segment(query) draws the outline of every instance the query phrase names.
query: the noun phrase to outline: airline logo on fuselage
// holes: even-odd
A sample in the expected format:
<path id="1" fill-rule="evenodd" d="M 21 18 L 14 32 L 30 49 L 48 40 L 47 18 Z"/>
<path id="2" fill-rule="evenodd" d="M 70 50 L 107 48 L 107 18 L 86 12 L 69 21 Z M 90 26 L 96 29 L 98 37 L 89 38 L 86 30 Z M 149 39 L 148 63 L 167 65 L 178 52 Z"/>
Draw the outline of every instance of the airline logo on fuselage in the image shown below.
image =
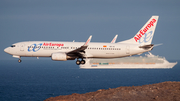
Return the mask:
<path id="1" fill-rule="evenodd" d="M 138 39 L 139 41 L 140 39 L 143 35 L 145 35 L 146 32 L 153 26 L 154 26 L 154 24 L 156 21 L 156 19 L 151 19 L 153 20 L 148 23 L 150 24 L 147 24 L 145 28 L 139 31 L 139 35 L 138 33 L 134 38 L 137 43 Z"/>
<path id="2" fill-rule="evenodd" d="M 56 46 L 61 47 L 59 46 L 64 46 L 64 44 L 54 43 L 44 43 L 43 46 Z"/>
<path id="3" fill-rule="evenodd" d="M 38 52 L 36 51 L 40 50 L 41 46 L 55 46 L 59 47 L 64 46 L 64 44 L 54 43 L 42 43 L 44 44 L 41 43 L 39 44 L 33 44 L 28 47 L 28 52 L 33 51 L 34 52 Z"/>

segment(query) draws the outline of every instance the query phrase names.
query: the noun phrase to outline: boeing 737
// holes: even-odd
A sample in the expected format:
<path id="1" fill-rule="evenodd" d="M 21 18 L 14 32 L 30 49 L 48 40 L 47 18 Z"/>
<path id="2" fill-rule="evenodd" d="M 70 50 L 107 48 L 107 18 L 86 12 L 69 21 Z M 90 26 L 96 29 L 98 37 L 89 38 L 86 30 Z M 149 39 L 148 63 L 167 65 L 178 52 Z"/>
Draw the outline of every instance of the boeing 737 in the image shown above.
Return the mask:
<path id="1" fill-rule="evenodd" d="M 57 41 L 59 42 L 51 41 L 33 41 L 19 42 L 14 44 L 13 43 L 11 47 L 7 47 L 4 51 L 9 54 L 16 58 L 19 58 L 18 62 L 20 63 L 21 61 L 21 57 L 51 57 L 52 60 L 59 61 L 73 60 L 77 59 L 76 61 L 76 65 L 85 64 L 85 59 L 88 58 L 117 58 L 130 56 L 144 53 L 152 50 L 155 44 L 151 44 L 159 16 L 152 16 L 147 22 L 137 33 L 133 38 L 120 42 L 115 43 L 117 36 L 117 34 L 114 38 L 110 43 L 108 43 L 90 42 L 92 37 L 91 35 L 86 42 L 65 42 Z"/>

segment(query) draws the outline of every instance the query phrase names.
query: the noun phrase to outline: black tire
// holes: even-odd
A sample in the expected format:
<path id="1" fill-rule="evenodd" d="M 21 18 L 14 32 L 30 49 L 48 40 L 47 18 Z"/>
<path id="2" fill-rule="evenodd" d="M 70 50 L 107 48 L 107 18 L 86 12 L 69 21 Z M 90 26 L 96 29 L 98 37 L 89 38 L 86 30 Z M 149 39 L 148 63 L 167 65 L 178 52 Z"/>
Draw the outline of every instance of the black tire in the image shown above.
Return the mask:
<path id="1" fill-rule="evenodd" d="M 20 63 L 23 61 L 20 59 L 17 61 Z"/>
<path id="2" fill-rule="evenodd" d="M 85 60 L 81 60 L 81 64 L 85 64 Z"/>
<path id="3" fill-rule="evenodd" d="M 79 61 L 78 59 L 76 62 L 77 65 L 80 65 L 81 63 L 80 59 Z"/>

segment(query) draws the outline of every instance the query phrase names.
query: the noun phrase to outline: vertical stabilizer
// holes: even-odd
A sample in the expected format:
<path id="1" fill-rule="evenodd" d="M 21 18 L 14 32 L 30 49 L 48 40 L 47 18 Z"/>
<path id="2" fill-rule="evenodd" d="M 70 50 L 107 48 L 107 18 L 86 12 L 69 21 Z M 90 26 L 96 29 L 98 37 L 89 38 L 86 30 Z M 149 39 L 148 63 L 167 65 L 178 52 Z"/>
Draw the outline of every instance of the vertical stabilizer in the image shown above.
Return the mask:
<path id="1" fill-rule="evenodd" d="M 126 40 L 118 43 L 125 43 L 134 44 L 147 45 L 151 44 L 154 34 L 155 30 L 158 20 L 159 16 L 152 16 L 147 22 L 137 33 L 134 37 L 128 40 Z"/>

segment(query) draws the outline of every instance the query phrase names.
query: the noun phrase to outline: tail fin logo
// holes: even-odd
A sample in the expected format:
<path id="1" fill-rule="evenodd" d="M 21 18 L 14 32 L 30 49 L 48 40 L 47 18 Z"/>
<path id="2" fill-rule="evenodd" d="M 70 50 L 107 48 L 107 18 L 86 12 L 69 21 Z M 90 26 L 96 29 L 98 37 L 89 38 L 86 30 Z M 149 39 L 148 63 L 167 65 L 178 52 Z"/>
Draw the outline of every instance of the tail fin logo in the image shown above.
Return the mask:
<path id="1" fill-rule="evenodd" d="M 145 35 L 146 32 L 153 26 L 154 26 L 154 24 L 156 21 L 156 19 L 151 19 L 153 20 L 149 22 L 149 25 L 148 23 L 144 29 L 139 31 L 139 35 L 138 33 L 134 38 L 136 42 L 141 39 L 142 36 Z M 152 34 L 152 31 L 151 32 Z M 149 33 L 150 33 L 150 32 L 149 31 Z"/>
<path id="2" fill-rule="evenodd" d="M 154 32 L 152 31 L 149 32 L 144 34 L 144 37 L 141 37 L 139 40 L 139 42 L 140 44 L 144 42 L 145 43 L 149 42 L 152 38 L 153 37 L 152 33 Z"/>

